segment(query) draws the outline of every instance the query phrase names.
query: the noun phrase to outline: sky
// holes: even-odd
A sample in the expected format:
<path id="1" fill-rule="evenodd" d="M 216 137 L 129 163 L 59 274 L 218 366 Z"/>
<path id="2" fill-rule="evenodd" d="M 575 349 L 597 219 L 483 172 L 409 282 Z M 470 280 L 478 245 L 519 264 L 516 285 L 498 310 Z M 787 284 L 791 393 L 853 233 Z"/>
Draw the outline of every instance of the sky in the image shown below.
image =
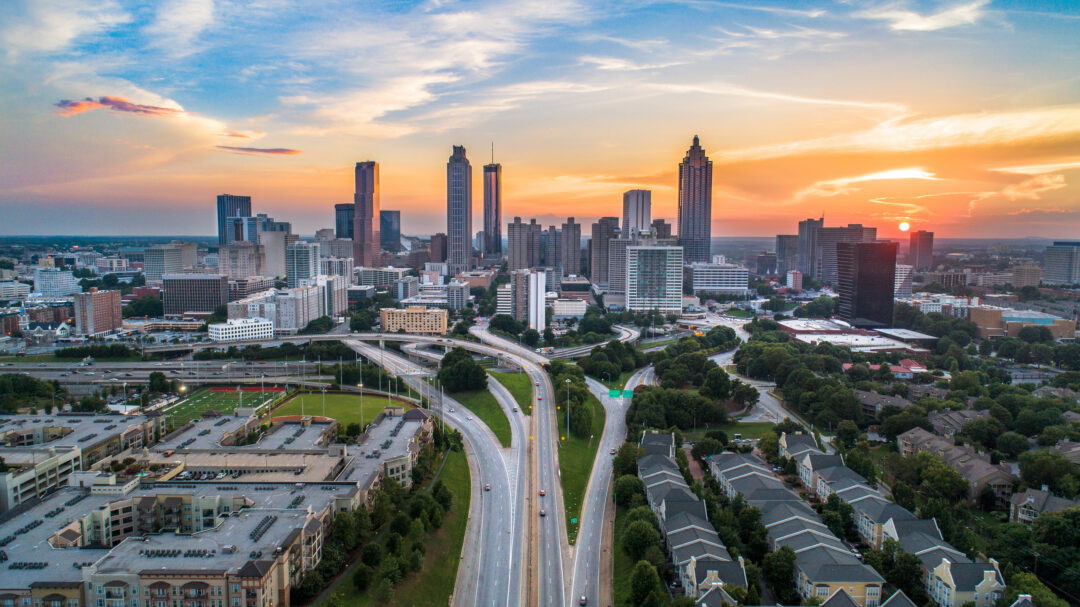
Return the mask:
<path id="1" fill-rule="evenodd" d="M 0 234 L 210 235 L 215 231 L 214 198 L 221 193 L 252 195 L 254 210 L 289 222 L 303 235 L 333 224 L 333 204 L 352 201 L 354 162 L 375 159 L 381 166 L 382 209 L 400 209 L 406 235 L 445 231 L 445 164 L 453 145 L 465 145 L 473 165 L 474 230 L 482 229 L 481 166 L 494 158 L 503 165 L 504 222 L 534 217 L 547 226 L 571 216 L 587 226 L 599 216 L 620 216 L 623 190 L 652 189 L 654 217 L 676 218 L 678 165 L 695 134 L 714 163 L 712 236 L 766 236 L 797 231 L 797 220 L 824 215 L 827 225 L 858 223 L 877 226 L 882 237 L 898 237 L 901 221 L 944 237 L 1080 237 L 1080 2 L 1003 0 L 887 1 L 533 0 L 490 1 L 168 0 L 140 3 L 115 0 L 5 0 L 0 12 Z"/>

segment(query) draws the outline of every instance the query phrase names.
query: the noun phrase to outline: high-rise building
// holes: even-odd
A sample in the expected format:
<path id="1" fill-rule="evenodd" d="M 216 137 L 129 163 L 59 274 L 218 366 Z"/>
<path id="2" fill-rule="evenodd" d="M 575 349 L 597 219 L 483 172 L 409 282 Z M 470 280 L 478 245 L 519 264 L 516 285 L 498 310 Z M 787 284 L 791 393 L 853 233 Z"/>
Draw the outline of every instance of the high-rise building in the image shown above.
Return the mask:
<path id="1" fill-rule="evenodd" d="M 467 158 L 464 146 L 453 146 L 453 150 L 447 164 L 447 243 L 446 260 L 452 274 L 471 270 L 472 246 L 472 207 L 471 164 Z"/>
<path id="2" fill-rule="evenodd" d="M 560 235 L 556 226 L 551 225 L 544 234 L 544 265 L 552 267 L 559 268 L 560 273 L 562 273 L 563 267 L 560 244 Z"/>
<path id="3" fill-rule="evenodd" d="M 776 272 L 781 276 L 786 276 L 787 272 L 798 269 L 798 255 L 799 235 L 777 235 L 775 243 L 776 263 Z"/>
<path id="4" fill-rule="evenodd" d="M 672 238 L 672 225 L 661 219 L 658 218 L 653 220 L 650 225 L 651 231 L 654 238 L 661 239 L 668 239 Z M 623 234 L 624 238 L 629 235 Z"/>
<path id="5" fill-rule="evenodd" d="M 263 212 L 254 216 L 240 216 L 227 218 L 226 223 L 227 229 L 226 244 L 239 241 L 245 241 L 255 244 L 262 244 L 262 236 L 269 232 L 279 232 L 287 235 L 292 233 L 290 222 L 277 221 Z"/>
<path id="6" fill-rule="evenodd" d="M 234 241 L 233 243 L 220 247 L 218 254 L 218 272 L 232 280 L 242 279 L 251 276 L 261 276 L 265 258 L 264 247 L 245 241 Z"/>
<path id="7" fill-rule="evenodd" d="M 499 259 L 502 255 L 502 211 L 501 188 L 501 164 L 492 163 L 483 166 L 484 225 L 483 229 L 484 233 L 483 251 L 485 258 Z"/>
<path id="8" fill-rule="evenodd" d="M 381 248 L 386 251 L 396 253 L 401 251 L 401 216 L 399 210 L 380 210 L 380 230 Z"/>
<path id="9" fill-rule="evenodd" d="M 177 247 L 181 252 L 181 262 L 183 269 L 187 270 L 194 269 L 198 263 L 198 244 L 193 242 L 186 242 L 174 240 L 167 244 Z"/>
<path id="10" fill-rule="evenodd" d="M 797 291 L 802 291 L 802 274 L 799 270 L 791 269 L 786 274 L 786 281 L 785 286 L 790 289 Z"/>
<path id="11" fill-rule="evenodd" d="M 897 247 L 897 242 L 840 242 L 835 245 L 838 264 L 838 310 L 840 318 L 859 328 L 891 327 L 893 317 Z"/>
<path id="12" fill-rule="evenodd" d="M 153 245 L 144 250 L 144 274 L 147 282 L 160 282 L 165 274 L 179 273 L 183 271 L 182 250 L 172 245 Z"/>
<path id="13" fill-rule="evenodd" d="M 316 230 L 315 235 L 315 240 L 320 243 L 328 242 L 336 237 L 336 232 L 334 228 L 324 228 Z"/>
<path id="14" fill-rule="evenodd" d="M 609 261 L 610 241 L 620 236 L 619 221 L 618 217 L 601 217 L 597 222 L 592 224 L 592 228 L 590 244 L 590 260 L 589 275 L 592 282 L 599 286 L 606 287 L 609 282 Z M 630 230 L 638 229 L 635 225 Z M 626 218 L 624 213 L 624 225 Z"/>
<path id="15" fill-rule="evenodd" d="M 546 299 L 547 279 L 545 271 L 524 269 L 511 272 L 507 293 L 499 292 L 503 296 L 503 311 L 520 322 L 526 322 L 529 328 L 542 332 L 546 327 Z"/>
<path id="16" fill-rule="evenodd" d="M 558 244 L 559 248 L 559 257 L 562 263 L 564 277 L 565 275 L 581 275 L 581 224 L 577 224 L 572 217 L 568 217 L 567 221 L 563 223 Z"/>
<path id="17" fill-rule="evenodd" d="M 1050 285 L 1070 285 L 1080 283 L 1080 241 L 1056 241 L 1051 245 L 1047 247 L 1045 253 L 1043 283 Z"/>
<path id="18" fill-rule="evenodd" d="M 725 295 L 747 295 L 749 291 L 748 283 L 749 279 L 749 270 L 745 267 L 736 264 L 693 262 L 685 266 L 684 273 L 684 281 L 694 294 Z"/>
<path id="19" fill-rule="evenodd" d="M 444 263 L 447 259 L 447 235 L 443 233 L 437 233 L 432 235 L 430 240 L 429 257 L 431 262 Z"/>
<path id="20" fill-rule="evenodd" d="M 376 265 L 380 246 L 380 203 L 379 164 L 373 161 L 356 162 L 355 171 L 354 217 L 352 238 L 354 263 L 358 266 Z"/>
<path id="21" fill-rule="evenodd" d="M 675 246 L 678 241 L 670 236 L 670 231 L 666 231 L 667 237 L 661 238 L 656 236 L 656 231 L 651 233 L 635 234 L 628 235 L 622 234 L 618 237 L 609 241 L 608 262 L 608 284 L 607 293 L 615 295 L 625 295 L 627 282 L 627 248 L 636 245 L 652 245 Z"/>
<path id="22" fill-rule="evenodd" d="M 762 252 L 755 257 L 755 273 L 760 276 L 766 276 L 776 273 L 777 257 L 775 253 L 769 252 Z"/>
<path id="23" fill-rule="evenodd" d="M 346 281 L 351 283 L 354 272 L 354 264 L 351 257 L 320 257 L 320 275 L 339 276 L 343 277 Z"/>
<path id="24" fill-rule="evenodd" d="M 542 228 L 533 218 L 529 223 L 522 222 L 520 217 L 515 217 L 513 222 L 507 225 L 507 246 L 508 269 L 513 270 L 525 269 L 538 266 L 542 263 Z"/>
<path id="25" fill-rule="evenodd" d="M 912 276 L 915 268 L 911 265 L 897 264 L 895 269 L 894 290 L 894 298 L 912 298 L 912 293 L 913 281 Z"/>
<path id="26" fill-rule="evenodd" d="M 642 311 L 657 310 L 664 313 L 681 313 L 683 292 L 683 248 L 679 246 L 645 245 L 627 246 L 626 253 L 626 309 L 634 311 Z"/>
<path id="27" fill-rule="evenodd" d="M 110 333 L 119 329 L 122 325 L 121 292 L 116 290 L 100 291 L 92 287 L 88 292 L 78 293 L 74 295 L 74 313 L 76 320 L 76 334 L 87 336 L 96 336 Z"/>
<path id="28" fill-rule="evenodd" d="M 296 242 L 288 245 L 286 249 L 286 269 L 287 287 L 292 288 L 299 286 L 302 280 L 310 279 L 319 275 L 320 266 L 319 243 Z"/>
<path id="29" fill-rule="evenodd" d="M 34 272 L 34 292 L 38 293 L 47 298 L 58 298 L 81 292 L 81 287 L 71 271 L 54 268 L 36 268 Z"/>
<path id="30" fill-rule="evenodd" d="M 650 229 L 651 215 L 651 190 L 635 189 L 623 193 L 623 209 L 621 229 L 622 233 L 628 235 L 633 231 L 638 233 Z"/>
<path id="31" fill-rule="evenodd" d="M 1038 287 L 1042 280 L 1042 269 L 1035 265 L 1031 264 L 1020 264 L 1012 268 L 1012 275 L 1011 282 L 1012 286 L 1018 289 L 1027 286 L 1031 286 Z"/>
<path id="32" fill-rule="evenodd" d="M 921 271 L 933 268 L 933 247 L 934 233 L 923 230 L 910 232 L 909 251 L 909 264 L 913 266 L 916 271 Z"/>
<path id="33" fill-rule="evenodd" d="M 251 207 L 251 196 L 242 196 L 223 194 L 217 196 L 217 223 L 219 244 L 223 245 L 228 243 L 226 220 L 231 217 L 250 217 L 252 212 Z"/>
<path id="34" fill-rule="evenodd" d="M 286 249 L 293 235 L 282 232 L 262 232 L 259 237 L 259 242 L 263 249 L 263 266 L 261 272 L 263 276 L 276 277 L 286 276 Z"/>
<path id="35" fill-rule="evenodd" d="M 343 203 L 335 205 L 335 230 L 336 238 L 343 239 L 352 239 L 355 219 L 355 203 Z"/>
<path id="36" fill-rule="evenodd" d="M 797 269 L 805 276 L 813 276 L 816 270 L 817 261 L 816 257 L 818 232 L 823 227 L 824 221 L 823 217 L 818 219 L 809 218 L 799 222 L 798 231 Z"/>
<path id="37" fill-rule="evenodd" d="M 837 244 L 843 242 L 873 242 L 876 238 L 876 228 L 868 228 L 858 224 L 850 224 L 845 227 L 822 227 L 817 230 L 817 239 L 815 255 L 816 265 L 813 276 L 817 279 L 826 282 L 835 283 L 838 279 L 838 265 L 836 249 Z"/>
<path id="38" fill-rule="evenodd" d="M 711 236 L 712 185 L 713 165 L 699 144 L 699 138 L 695 135 L 691 146 L 679 167 L 678 232 L 679 241 L 684 250 L 686 262 L 702 261 L 707 262 L 710 258 Z"/>
<path id="39" fill-rule="evenodd" d="M 220 306 L 228 304 L 229 290 L 227 277 L 217 274 L 167 274 L 162 277 L 162 292 L 165 315 L 211 314 Z"/>

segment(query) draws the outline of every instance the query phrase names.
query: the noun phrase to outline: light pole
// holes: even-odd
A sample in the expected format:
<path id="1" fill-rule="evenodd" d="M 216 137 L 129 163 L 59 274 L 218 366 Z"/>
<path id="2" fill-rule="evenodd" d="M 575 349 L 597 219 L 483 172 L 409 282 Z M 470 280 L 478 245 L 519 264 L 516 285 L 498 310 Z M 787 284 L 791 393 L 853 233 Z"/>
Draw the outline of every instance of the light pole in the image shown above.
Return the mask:
<path id="1" fill-rule="evenodd" d="M 566 414 L 567 424 L 567 441 L 570 436 L 570 405 L 569 401 L 570 391 L 570 385 L 571 381 L 568 377 L 565 381 L 567 388 L 567 410 Z"/>
<path id="2" fill-rule="evenodd" d="M 364 420 L 363 413 L 364 415 L 363 394 L 363 384 L 361 381 L 358 385 L 360 392 L 360 402 L 361 406 L 360 417 L 361 423 L 360 421 L 361 432 L 363 431 L 364 425 Z"/>
<path id="3" fill-rule="evenodd" d="M 325 416 L 325 404 L 326 388 L 324 385 L 322 388 L 322 414 L 324 418 Z"/>

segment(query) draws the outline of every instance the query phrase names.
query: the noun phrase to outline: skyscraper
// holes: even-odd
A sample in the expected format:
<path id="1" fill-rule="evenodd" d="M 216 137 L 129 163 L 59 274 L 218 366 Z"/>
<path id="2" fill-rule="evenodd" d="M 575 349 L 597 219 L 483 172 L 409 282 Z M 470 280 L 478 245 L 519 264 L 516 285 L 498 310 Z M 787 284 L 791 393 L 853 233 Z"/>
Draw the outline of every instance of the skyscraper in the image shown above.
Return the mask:
<path id="1" fill-rule="evenodd" d="M 464 146 L 453 146 L 452 154 L 447 163 L 447 261 L 451 275 L 470 270 L 472 253 L 472 209 L 471 164 L 467 158 Z"/>
<path id="2" fill-rule="evenodd" d="M 683 248 L 679 246 L 645 245 L 635 245 L 626 248 L 626 309 L 634 311 L 643 311 L 656 310 L 666 313 L 680 313 L 682 309 L 683 285 L 684 272 L 683 267 Z"/>
<path id="3" fill-rule="evenodd" d="M 353 237 L 354 263 L 358 266 L 372 266 L 377 265 L 380 243 L 380 227 L 378 223 L 380 211 L 379 165 L 375 161 L 356 162 L 355 171 L 354 217 Z"/>
<path id="4" fill-rule="evenodd" d="M 539 266 L 541 262 L 542 234 L 541 226 L 533 219 L 528 223 L 522 222 L 520 217 L 516 217 L 507 227 L 508 246 L 507 253 L 509 271 L 529 268 Z"/>
<path id="5" fill-rule="evenodd" d="M 553 225 L 549 227 L 544 235 L 544 247 L 545 251 L 544 258 L 544 264 L 549 267 L 561 269 L 563 267 L 561 255 L 562 251 L 560 247 L 560 235 L 557 227 Z"/>
<path id="6" fill-rule="evenodd" d="M 619 219 L 615 217 L 601 217 L 597 222 L 592 224 L 592 228 L 590 244 L 590 278 L 593 283 L 599 286 L 607 286 L 609 281 L 609 259 L 610 241 L 618 237 L 619 233 Z M 624 213 L 624 226 L 626 218 Z M 635 225 L 632 229 L 638 229 Z"/>
<path id="7" fill-rule="evenodd" d="M 813 276 L 816 270 L 817 232 L 823 227 L 824 217 L 817 219 L 809 218 L 799 222 L 798 233 L 797 269 L 805 276 Z"/>
<path id="8" fill-rule="evenodd" d="M 286 269 L 287 285 L 290 289 L 301 285 L 301 281 L 313 278 L 319 275 L 320 267 L 320 248 L 317 243 L 303 242 L 295 242 L 288 245 L 286 249 Z"/>
<path id="9" fill-rule="evenodd" d="M 484 236 L 483 249 L 485 258 L 499 259 L 502 255 L 502 225 L 501 190 L 501 164 L 492 163 L 483 166 L 484 200 L 483 212 L 484 216 Z"/>
<path id="10" fill-rule="evenodd" d="M 1052 245 L 1047 246 L 1045 254 L 1043 283 L 1050 285 L 1070 285 L 1080 283 L 1080 241 L 1055 241 Z"/>
<path id="11" fill-rule="evenodd" d="M 173 245 L 154 245 L 144 249 L 144 277 L 149 282 L 160 282 L 164 274 L 173 274 L 183 272 L 182 249 Z"/>
<path id="12" fill-rule="evenodd" d="M 837 244 L 842 243 L 873 242 L 876 238 L 876 228 L 865 227 L 860 224 L 850 224 L 845 227 L 822 227 L 817 230 L 815 254 L 816 266 L 813 272 L 814 278 L 824 282 L 836 282 L 838 278 L 838 269 Z"/>
<path id="13" fill-rule="evenodd" d="M 560 258 L 564 276 L 581 274 L 581 224 L 577 224 L 572 217 L 568 217 L 567 221 L 563 224 L 558 245 Z"/>
<path id="14" fill-rule="evenodd" d="M 336 238 L 343 239 L 352 239 L 353 235 L 355 216 L 355 203 L 335 204 L 335 232 Z"/>
<path id="15" fill-rule="evenodd" d="M 787 272 L 798 269 L 798 251 L 799 239 L 798 235 L 776 235 L 775 245 L 777 273 L 781 276 L 786 276 Z"/>
<path id="16" fill-rule="evenodd" d="M 648 230 L 651 220 L 651 190 L 635 189 L 624 193 L 623 197 L 622 234 L 629 235 L 632 230 L 638 232 Z"/>
<path id="17" fill-rule="evenodd" d="M 93 336 L 109 333 L 121 328 L 122 324 L 121 292 L 117 290 L 101 291 L 92 287 L 88 292 L 74 294 L 74 313 L 76 320 L 76 334 L 80 335 Z"/>
<path id="18" fill-rule="evenodd" d="M 702 261 L 706 262 L 710 260 L 711 227 L 712 162 L 708 158 L 699 144 L 699 138 L 695 135 L 691 146 L 679 167 L 678 232 L 679 241 L 683 247 L 686 262 Z"/>
<path id="19" fill-rule="evenodd" d="M 895 286 L 896 259 L 898 244 L 894 242 L 838 242 L 836 246 L 838 265 L 838 311 L 841 318 L 856 327 L 863 328 L 888 327 L 892 326 Z"/>
<path id="20" fill-rule="evenodd" d="M 380 245 L 382 250 L 396 253 L 401 250 L 401 222 L 399 210 L 380 210 Z"/>
<path id="21" fill-rule="evenodd" d="M 251 197 L 225 194 L 217 195 L 217 224 L 219 244 L 227 244 L 227 231 L 226 220 L 230 217 L 250 217 L 252 212 L 251 209 Z"/>
<path id="22" fill-rule="evenodd" d="M 909 264 L 913 266 L 916 271 L 921 271 L 933 268 L 933 243 L 934 233 L 923 230 L 911 232 L 909 244 Z"/>
<path id="23" fill-rule="evenodd" d="M 429 249 L 431 262 L 441 263 L 446 261 L 447 257 L 447 236 L 443 233 L 437 233 L 432 235 Z"/>
<path id="24" fill-rule="evenodd" d="M 653 219 L 650 225 L 653 237 L 659 239 L 668 239 L 672 238 L 672 232 L 671 228 L 672 226 L 662 219 Z M 628 237 L 628 234 L 623 234 L 622 237 Z"/>

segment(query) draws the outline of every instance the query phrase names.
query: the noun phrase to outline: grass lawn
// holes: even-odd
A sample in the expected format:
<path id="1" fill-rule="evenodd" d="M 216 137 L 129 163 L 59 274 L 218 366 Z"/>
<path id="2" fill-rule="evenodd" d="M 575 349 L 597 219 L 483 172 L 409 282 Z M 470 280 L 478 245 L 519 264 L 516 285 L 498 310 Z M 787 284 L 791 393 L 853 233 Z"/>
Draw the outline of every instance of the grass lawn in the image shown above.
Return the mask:
<path id="1" fill-rule="evenodd" d="M 733 308 L 723 312 L 728 316 L 736 318 L 754 318 L 755 314 L 751 311 L 749 311 L 737 308 Z"/>
<path id="2" fill-rule="evenodd" d="M 614 604 L 618 606 L 630 605 L 630 594 L 631 590 L 630 581 L 633 568 L 636 563 L 624 551 L 622 547 L 623 534 L 625 525 L 625 516 L 629 509 L 617 506 L 614 530 L 613 563 L 613 577 L 612 581 Z"/>
<path id="3" fill-rule="evenodd" d="M 735 433 L 740 433 L 743 439 L 760 439 L 776 425 L 772 422 L 739 422 L 737 423 L 731 423 L 718 426 L 710 426 L 709 430 L 721 430 L 726 434 L 729 440 L 733 440 Z M 693 441 L 699 440 L 705 436 L 706 429 L 702 427 L 695 431 L 683 431 L 684 440 Z"/>
<path id="4" fill-rule="evenodd" d="M 642 342 L 637 344 L 638 350 L 643 350 L 662 347 L 678 342 L 681 337 L 649 342 Z"/>
<path id="5" fill-rule="evenodd" d="M 246 389 L 239 393 L 235 390 L 215 390 L 204 388 L 194 392 L 184 400 L 177 402 L 165 412 L 172 417 L 176 427 L 199 417 L 212 408 L 221 414 L 232 414 L 242 401 L 244 407 L 262 407 L 286 396 L 286 392 L 279 390 L 261 392 L 257 390 Z"/>
<path id="6" fill-rule="evenodd" d="M 338 420 L 343 426 L 348 424 L 361 422 L 361 397 L 363 402 L 363 424 L 369 424 L 390 404 L 401 405 L 401 403 L 382 396 L 360 395 L 337 393 L 326 393 L 326 416 Z M 312 415 L 323 415 L 323 393 L 305 393 L 294 397 L 276 409 L 272 415 L 277 416 L 307 414 Z"/>
<path id="7" fill-rule="evenodd" d="M 404 578 L 395 587 L 394 597 L 389 604 L 403 606 L 446 606 L 453 591 L 470 507 L 471 490 L 469 470 L 465 454 L 461 452 L 451 452 L 441 474 L 440 478 L 453 495 L 452 507 L 439 530 L 428 535 L 424 541 L 425 548 L 424 563 L 421 570 Z M 344 581 L 334 595 L 343 607 L 364 607 L 375 604 L 368 593 L 358 593 L 351 580 Z"/>
<path id="8" fill-rule="evenodd" d="M 590 394 L 586 403 L 592 410 L 592 439 L 574 437 L 560 441 L 561 448 L 558 455 L 569 544 L 575 544 L 579 525 L 571 523 L 571 519 L 579 518 L 584 498 L 585 491 L 603 431 L 605 419 L 604 409 L 597 399 Z M 557 412 L 558 425 L 557 430 L 561 439 L 565 436 L 566 428 L 565 405 L 564 401 Z"/>
<path id="9" fill-rule="evenodd" d="M 531 407 L 533 391 L 532 383 L 529 375 L 525 373 L 488 372 L 507 388 L 509 392 L 513 395 L 521 410 L 527 414 L 531 414 Z"/>
<path id="10" fill-rule="evenodd" d="M 610 381 L 603 377 L 597 379 L 607 387 L 610 389 L 623 389 L 630 377 L 633 375 L 634 371 L 628 371 L 626 372 L 622 372 L 618 377 L 614 378 Z"/>
<path id="11" fill-rule="evenodd" d="M 504 447 L 509 447 L 511 443 L 511 431 L 509 421 L 505 413 L 492 394 L 487 389 L 474 391 L 460 392 L 450 395 L 456 400 L 482 420 L 491 430 Z"/>

